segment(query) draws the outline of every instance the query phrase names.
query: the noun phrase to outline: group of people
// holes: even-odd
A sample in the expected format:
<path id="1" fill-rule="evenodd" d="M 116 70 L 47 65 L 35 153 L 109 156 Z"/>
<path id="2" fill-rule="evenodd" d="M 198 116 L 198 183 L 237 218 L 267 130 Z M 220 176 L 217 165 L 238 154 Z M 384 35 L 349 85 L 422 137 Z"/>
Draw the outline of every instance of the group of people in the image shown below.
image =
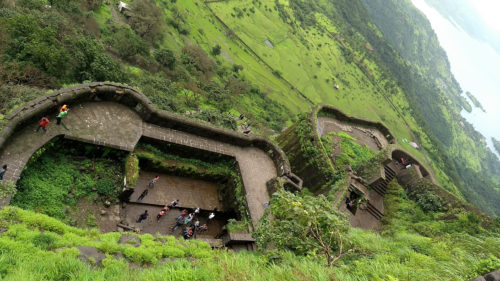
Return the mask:
<path id="1" fill-rule="evenodd" d="M 62 118 L 65 117 L 68 113 L 69 109 L 67 105 L 64 105 L 60 107 L 58 112 L 56 116 L 56 125 L 61 125 L 62 122 Z M 42 117 L 37 128 L 35 132 L 38 133 L 41 128 L 44 131 L 45 133 L 50 122 L 48 118 L 46 117 Z"/>
<path id="2" fill-rule="evenodd" d="M 160 218 L 166 214 L 169 210 L 179 205 L 179 199 L 176 199 L 169 204 L 165 205 L 162 210 L 158 213 L 157 218 L 157 222 L 159 222 Z M 149 216 L 148 210 L 145 210 L 145 212 L 141 214 L 140 215 L 136 222 L 139 223 L 140 223 L 144 220 L 146 220 Z M 144 192 L 140 195 L 142 196 L 144 193 Z M 141 197 L 139 200 L 142 199 Z M 147 191 L 147 190 L 148 189 L 144 190 Z"/>
<path id="3" fill-rule="evenodd" d="M 216 208 L 209 214 L 208 218 L 207 223 L 201 224 L 199 220 L 194 218 L 200 213 L 200 208 L 196 208 L 193 212 L 188 214 L 188 211 L 185 209 L 181 211 L 180 215 L 176 218 L 176 222 L 172 229 L 172 233 L 176 231 L 178 228 L 183 226 L 183 232 L 182 230 L 183 238 L 188 239 L 192 238 L 195 234 L 195 232 L 202 233 L 208 230 L 208 223 L 215 218 L 215 213 L 218 209 Z"/>
<path id="4" fill-rule="evenodd" d="M 208 223 L 215 218 L 215 212 L 217 212 L 217 207 L 209 214 L 208 218 L 207 223 L 201 224 L 199 220 L 196 216 L 198 216 L 200 212 L 200 208 L 196 208 L 193 212 L 189 213 L 187 209 L 183 209 L 179 215 L 177 216 L 175 225 L 174 225 L 171 230 L 173 234 L 179 227 L 183 227 L 182 233 L 184 238 L 188 239 L 192 238 L 195 234 L 195 232 L 202 233 L 208 230 Z M 167 212 L 173 208 L 178 207 L 179 203 L 179 198 L 166 205 L 160 210 L 156 217 L 158 223 Z M 145 210 L 139 217 L 136 222 L 140 223 L 144 220 L 146 220 L 149 216 L 148 210 Z"/>
<path id="5" fill-rule="evenodd" d="M 406 168 L 404 169 L 409 169 L 412 165 L 409 161 L 405 160 L 403 157 L 399 159 L 398 158 L 397 162 L 404 167 Z"/>

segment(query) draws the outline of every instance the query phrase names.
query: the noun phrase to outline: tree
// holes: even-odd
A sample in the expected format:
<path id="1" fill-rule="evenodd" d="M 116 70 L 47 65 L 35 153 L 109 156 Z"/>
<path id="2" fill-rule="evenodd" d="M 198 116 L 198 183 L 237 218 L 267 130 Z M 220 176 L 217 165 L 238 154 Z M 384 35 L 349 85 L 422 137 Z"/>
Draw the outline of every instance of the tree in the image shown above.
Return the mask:
<path id="1" fill-rule="evenodd" d="M 131 12 L 131 17 L 129 18 L 129 22 L 132 28 L 136 33 L 144 39 L 151 42 L 156 42 L 163 38 L 163 33 L 164 25 L 163 13 L 161 9 L 156 5 L 154 0 L 135 0 L 130 4 Z"/>
<path id="2" fill-rule="evenodd" d="M 212 55 L 216 56 L 220 55 L 221 51 L 221 46 L 218 44 L 212 48 Z"/>
<path id="3" fill-rule="evenodd" d="M 147 56 L 149 51 L 146 42 L 140 37 L 127 25 L 119 23 L 110 25 L 110 33 L 106 41 L 120 56 L 126 59 L 130 58 L 136 55 L 142 55 Z"/>
<path id="4" fill-rule="evenodd" d="M 334 264 L 344 253 L 344 240 L 348 230 L 348 223 L 345 215 L 336 209 L 323 195 L 315 196 L 304 194 L 294 194 L 280 189 L 278 192 L 274 193 L 268 210 L 268 215 L 264 215 L 259 224 L 258 230 L 253 234 L 257 239 L 258 246 L 264 248 L 271 243 L 276 247 L 281 249 L 292 250 L 297 254 L 302 255 L 313 253 L 321 254 L 325 256 L 328 266 Z"/>
<path id="5" fill-rule="evenodd" d="M 174 54 L 171 50 L 165 49 L 161 49 L 155 50 L 154 55 L 156 61 L 163 66 L 168 68 L 172 70 L 174 69 L 176 61 L 176 58 Z"/>

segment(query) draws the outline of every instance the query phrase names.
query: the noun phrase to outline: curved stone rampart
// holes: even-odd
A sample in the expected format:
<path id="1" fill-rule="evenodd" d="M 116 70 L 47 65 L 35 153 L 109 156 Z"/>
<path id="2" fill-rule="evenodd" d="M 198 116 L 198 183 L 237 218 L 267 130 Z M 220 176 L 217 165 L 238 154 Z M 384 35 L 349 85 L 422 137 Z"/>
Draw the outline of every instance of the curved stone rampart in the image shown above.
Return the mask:
<path id="1" fill-rule="evenodd" d="M 146 122 L 167 128 L 190 133 L 201 137 L 218 140 L 218 141 L 240 146 L 249 146 L 258 148 L 266 152 L 272 159 L 280 176 L 284 176 L 288 177 L 291 174 L 290 165 L 286 156 L 282 150 L 268 139 L 258 136 L 250 136 L 206 124 L 165 111 L 158 109 L 144 94 L 133 88 L 125 85 L 114 83 L 105 83 L 97 82 L 95 83 L 83 84 L 69 88 L 62 89 L 38 98 L 15 110 L 5 118 L 9 121 L 0 134 L 0 148 L 3 149 L 4 144 L 17 128 L 27 122 L 31 122 L 47 111 L 64 103 L 70 104 L 74 104 L 78 102 L 95 100 L 97 99 L 117 102 L 125 105 L 135 110 L 141 117 Z"/>
<path id="2" fill-rule="evenodd" d="M 341 110 L 329 105 L 319 104 L 321 105 L 316 106 L 313 111 L 316 119 L 319 114 L 323 113 L 333 115 L 336 120 L 347 122 L 366 127 L 370 127 L 374 128 L 378 130 L 382 133 L 389 143 L 394 144 L 396 143 L 396 139 L 387 127 L 381 123 L 377 122 L 370 121 L 365 119 L 353 117 L 347 115 L 341 111 Z M 317 132 L 317 120 L 313 120 L 313 125 Z"/>

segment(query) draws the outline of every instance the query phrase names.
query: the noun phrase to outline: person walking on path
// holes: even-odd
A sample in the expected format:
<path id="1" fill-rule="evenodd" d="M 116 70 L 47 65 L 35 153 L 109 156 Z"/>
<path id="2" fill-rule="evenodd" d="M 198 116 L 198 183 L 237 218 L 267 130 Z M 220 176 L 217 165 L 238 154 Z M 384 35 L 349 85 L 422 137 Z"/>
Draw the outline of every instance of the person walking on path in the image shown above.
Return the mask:
<path id="1" fill-rule="evenodd" d="M 172 233 L 176 231 L 175 230 L 179 227 L 183 225 L 183 217 L 184 216 L 180 215 L 176 218 L 176 223 L 174 227 L 172 229 Z"/>
<path id="2" fill-rule="evenodd" d="M 60 113 L 64 111 L 67 111 L 68 109 L 68 107 L 65 103 L 64 105 L 60 107 L 59 112 Z"/>
<path id="3" fill-rule="evenodd" d="M 179 199 L 175 199 L 177 200 L 172 201 L 168 206 L 170 209 L 174 207 L 177 207 L 179 202 Z"/>
<path id="4" fill-rule="evenodd" d="M 47 126 L 50 122 L 48 118 L 44 117 L 43 116 L 39 123 L 39 125 L 36 130 L 36 134 L 41 129 L 45 132 L 46 132 L 46 128 Z"/>
<path id="5" fill-rule="evenodd" d="M 148 194 L 149 190 L 147 189 L 145 189 L 140 195 L 137 200 L 139 201 L 141 200 Z"/>
<path id="6" fill-rule="evenodd" d="M 136 222 L 139 223 L 141 223 L 143 220 L 147 219 L 147 218 L 149 215 L 147 210 L 145 210 L 145 212 L 141 214 Z"/>
<path id="7" fill-rule="evenodd" d="M 3 178 L 7 170 L 7 166 L 8 167 L 5 163 L 5 166 L 4 164 L 1 170 L 0 168 L 0 180 L 3 180 Z"/>
<path id="8" fill-rule="evenodd" d="M 158 213 L 157 217 L 157 221 L 158 223 L 162 216 L 164 216 L 166 213 L 167 212 L 163 209 Z"/>
<path id="9" fill-rule="evenodd" d="M 62 119 L 64 117 L 67 115 L 69 109 L 65 110 L 64 110 L 59 113 L 56 118 L 57 118 L 57 122 L 56 123 L 57 125 L 61 125 Z"/>
<path id="10" fill-rule="evenodd" d="M 159 178 L 158 174 L 149 184 L 150 189 L 151 188 L 154 188 L 155 184 L 158 182 Z"/>

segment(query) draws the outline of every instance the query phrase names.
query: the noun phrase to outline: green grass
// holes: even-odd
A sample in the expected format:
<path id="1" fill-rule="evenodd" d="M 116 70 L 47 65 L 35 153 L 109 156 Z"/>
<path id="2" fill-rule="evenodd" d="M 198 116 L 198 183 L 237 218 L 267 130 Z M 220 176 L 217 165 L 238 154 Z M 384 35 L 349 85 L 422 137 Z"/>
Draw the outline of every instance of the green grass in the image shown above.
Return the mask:
<path id="1" fill-rule="evenodd" d="M 375 62 L 365 59 L 362 66 L 354 61 L 347 60 L 342 51 L 342 45 L 332 37 L 331 33 L 338 32 L 338 28 L 327 18 L 323 16 L 319 17 L 318 23 L 326 32 L 316 27 L 303 28 L 299 26 L 292 27 L 281 20 L 277 11 L 273 9 L 274 3 L 264 1 L 261 6 L 253 5 L 251 0 L 239 1 L 218 2 L 209 4 L 213 11 L 254 51 L 267 63 L 277 70 L 281 71 L 283 76 L 315 103 L 324 103 L 332 105 L 343 110 L 346 114 L 384 123 L 393 133 L 399 141 L 398 146 L 410 152 L 423 164 L 436 170 L 435 176 L 438 182 L 448 190 L 461 197 L 461 193 L 446 175 L 440 170 L 445 168 L 432 163 L 420 150 L 416 150 L 406 143 L 401 142 L 402 138 L 411 140 L 415 139 L 414 134 L 418 133 L 424 139 L 423 147 L 430 152 L 434 149 L 423 132 L 408 111 L 409 105 L 401 89 L 391 94 L 387 93 L 383 86 L 388 80 L 382 77 Z M 234 8 L 247 9 L 253 6 L 256 12 L 239 18 L 235 16 Z M 282 97 L 288 100 L 297 100 L 296 96 L 285 93 Z M 364 71 L 363 67 L 369 70 L 375 82 L 370 81 Z M 359 58 L 364 56 L 362 52 L 350 49 Z M 275 48 L 271 48 L 263 42 L 269 39 Z M 340 85 L 339 91 L 332 88 L 335 83 Z M 254 63 L 248 66 L 257 69 Z"/>
<path id="2" fill-rule="evenodd" d="M 124 180 L 120 180 L 123 168 L 120 161 L 112 160 L 104 154 L 95 158 L 77 159 L 72 158 L 79 154 L 69 148 L 64 149 L 64 144 L 57 142 L 48 145 L 36 152 L 25 168 L 17 185 L 18 192 L 12 199 L 11 204 L 28 210 L 32 210 L 64 220 L 68 211 L 75 206 L 79 199 L 90 195 L 98 193 L 102 196 L 116 196 L 119 190 L 119 184 Z M 83 149 L 89 146 L 89 152 L 95 150 L 93 146 L 79 145 Z M 74 194 L 72 198 L 67 195 Z M 91 188 L 96 188 L 96 193 Z M 106 149 L 102 151 L 110 151 Z"/>
<path id="3" fill-rule="evenodd" d="M 500 254 L 500 237 L 497 230 L 486 231 L 478 227 L 478 222 L 471 220 L 466 213 L 459 213 L 457 220 L 438 220 L 439 213 L 425 213 L 412 201 L 408 200 L 403 189 L 393 182 L 389 186 L 385 202 L 387 206 L 383 231 L 379 233 L 352 228 L 347 235 L 346 255 L 331 268 L 325 267 L 325 261 L 312 254 L 302 257 L 286 251 L 272 250 L 266 253 L 254 252 L 235 252 L 222 250 L 211 250 L 208 244 L 198 241 L 177 240 L 171 236 L 145 234 L 137 236 L 142 240 L 140 246 L 118 243 L 122 234 L 117 232 L 102 234 L 96 229 L 88 230 L 68 226 L 55 218 L 10 206 L 0 209 L 0 226 L 8 230 L 0 235 L 0 275 L 3 280 L 222 280 L 406 280 L 468 280 L 492 270 L 498 265 Z M 92 268 L 79 260 L 77 246 L 94 246 L 107 255 L 101 267 Z M 121 253 L 123 257 L 117 257 L 116 253 Z"/>

